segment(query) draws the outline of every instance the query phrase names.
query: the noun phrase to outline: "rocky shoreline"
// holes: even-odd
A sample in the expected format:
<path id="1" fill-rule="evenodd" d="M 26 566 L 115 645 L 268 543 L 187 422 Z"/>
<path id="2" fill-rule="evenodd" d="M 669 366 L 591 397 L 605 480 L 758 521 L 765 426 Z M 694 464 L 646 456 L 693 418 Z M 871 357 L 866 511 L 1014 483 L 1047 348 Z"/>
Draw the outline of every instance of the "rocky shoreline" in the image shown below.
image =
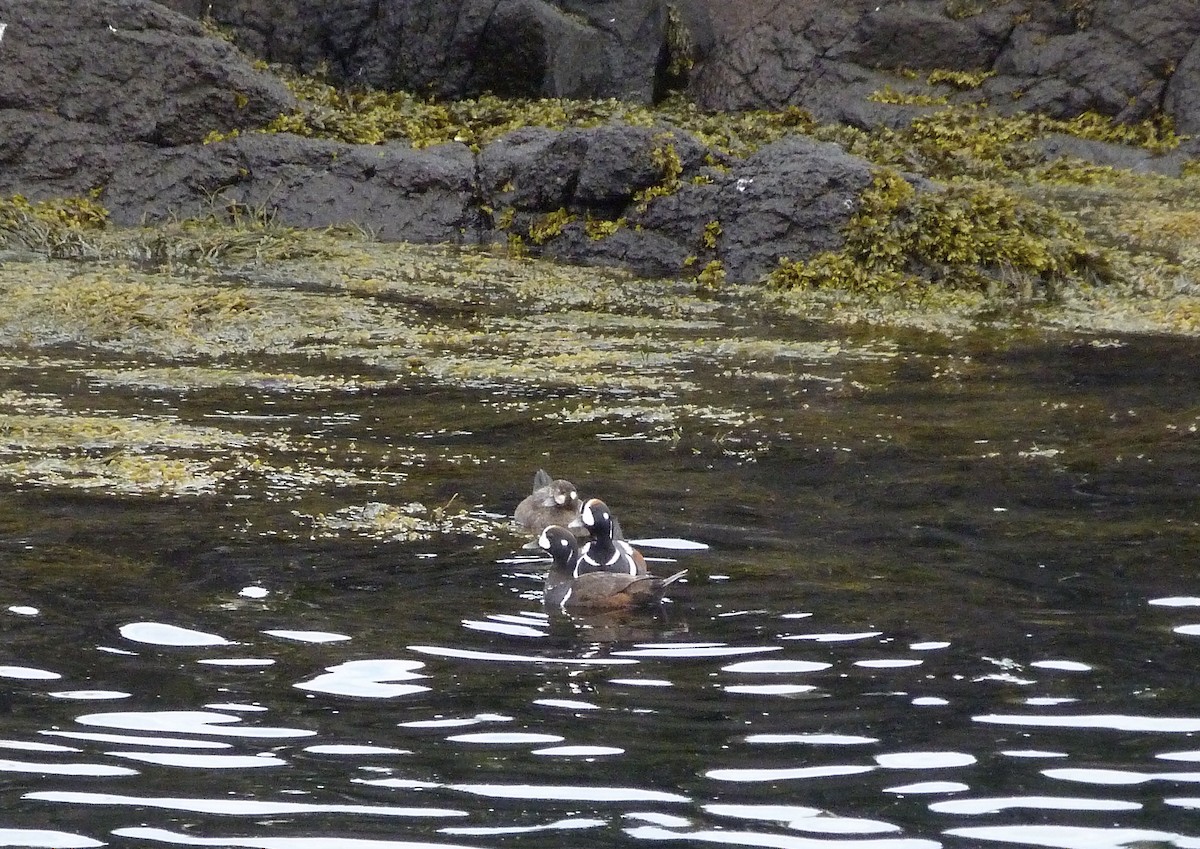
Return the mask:
<path id="1" fill-rule="evenodd" d="M 0 101 L 0 193 L 33 199 L 88 197 L 124 226 L 200 218 L 254 219 L 302 229 L 352 224 L 379 239 L 422 243 L 507 244 L 510 250 L 578 263 L 621 267 L 647 276 L 692 277 L 705 290 L 767 279 L 782 288 L 893 292 L 929 285 L 1036 300 L 1055 297 L 1067 287 L 1115 283 L 1151 290 L 1175 279 L 1194 286 L 1199 226 L 1154 249 L 1119 216 L 1088 220 L 1096 207 L 1119 209 L 1132 193 L 1155 215 L 1175 210 L 1196 179 L 1200 145 L 1170 130 L 1200 130 L 1200 8 L 1181 2 L 1138 4 L 953 2 L 889 4 L 752 3 L 733 11 L 710 2 L 491 2 L 355 4 L 291 1 L 269 22 L 247 2 L 13 0 L 5 8 Z M 307 69 L 322 67 L 340 85 L 405 86 L 459 99 L 495 90 L 517 97 L 622 97 L 619 101 L 453 101 L 352 94 L 277 74 L 245 51 Z"/>

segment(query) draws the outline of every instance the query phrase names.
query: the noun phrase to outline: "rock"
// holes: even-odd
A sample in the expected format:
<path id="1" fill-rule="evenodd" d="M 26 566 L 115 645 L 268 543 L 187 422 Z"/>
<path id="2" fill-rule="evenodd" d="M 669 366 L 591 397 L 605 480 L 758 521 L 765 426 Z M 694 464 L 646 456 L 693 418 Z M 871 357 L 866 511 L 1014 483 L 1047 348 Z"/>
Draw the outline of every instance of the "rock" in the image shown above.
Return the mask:
<path id="1" fill-rule="evenodd" d="M 479 179 L 483 196 L 488 205 L 498 210 L 508 207 L 523 211 L 548 212 L 567 206 L 574 192 L 587 146 L 586 136 L 579 133 L 564 133 L 544 128 L 526 128 L 509 134 L 485 147 L 479 155 Z"/>
<path id="2" fill-rule="evenodd" d="M 431 93 L 453 99 L 489 92 L 518 97 L 610 97 L 649 102 L 654 93 L 666 39 L 667 3 L 662 0 L 465 0 L 382 0 L 370 3 L 359 0 L 277 0 L 264 8 L 263 0 L 164 0 L 165 4 L 195 17 L 207 16 L 230 30 L 240 45 L 270 61 L 291 64 L 309 72 L 325 63 L 334 82 Z"/>
<path id="3" fill-rule="evenodd" d="M 1173 117 L 1178 131 L 1190 135 L 1200 134 L 1200 40 L 1197 40 L 1179 63 L 1171 77 L 1166 89 L 1163 105 L 1164 112 Z"/>
<path id="4" fill-rule="evenodd" d="M 494 154 L 504 152 L 506 162 L 518 161 L 507 154 L 533 144 L 536 154 L 523 162 L 546 184 L 559 188 L 560 193 L 550 201 L 550 192 L 522 192 L 514 186 L 509 200 L 525 199 L 524 211 L 532 197 L 547 203 L 536 213 L 517 214 L 513 229 L 524 233 L 547 212 L 563 209 L 576 219 L 539 248 L 554 258 L 590 264 L 618 265 L 651 276 L 696 274 L 710 258 L 721 261 L 731 282 L 752 281 L 774 268 L 782 255 L 798 260 L 842 246 L 842 230 L 856 208 L 859 194 L 873 179 L 869 164 L 834 145 L 797 137 L 785 138 L 725 170 L 703 166 L 705 150 L 694 138 L 676 131 L 670 141 L 683 168 L 678 187 L 645 203 L 636 199 L 636 192 L 662 183 L 662 169 L 654 164 L 649 151 L 666 143 L 663 135 L 647 128 L 614 127 L 567 131 L 555 138 L 523 131 L 483 151 L 481 161 L 494 161 Z M 589 236 L 580 220 L 599 211 L 608 221 L 624 217 L 626 224 L 602 239 Z M 554 149 L 572 150 L 575 156 L 554 158 L 555 169 L 538 167 Z"/>
<path id="5" fill-rule="evenodd" d="M 288 134 L 249 134 L 213 145 L 181 147 L 165 154 L 144 148 L 127 149 L 113 167 L 100 199 L 117 223 L 134 224 L 148 216 L 151 221 L 216 213 L 221 218 L 231 209 L 246 217 L 259 217 L 290 226 L 315 228 L 346 224 L 359 224 L 380 239 L 425 242 L 478 242 L 480 217 L 471 202 L 474 177 L 474 158 L 462 144 L 417 151 L 404 144 L 365 146 L 302 138 Z"/>
<path id="6" fill-rule="evenodd" d="M 843 244 L 842 230 L 856 209 L 859 195 L 872 180 L 869 164 L 834 145 L 797 137 L 789 137 L 763 148 L 708 184 L 685 185 L 678 193 L 656 200 L 638 221 L 644 228 L 667 234 L 696 254 L 703 254 L 705 228 L 716 221 L 721 229 L 714 251 L 732 282 L 753 281 L 776 266 L 779 258 L 806 259 L 822 251 L 836 249 Z"/>
<path id="7" fill-rule="evenodd" d="M 8 25 L 0 50 L 4 71 L 0 76 L 0 107 L 50 114 L 84 128 L 97 142 L 142 141 L 164 147 L 202 140 L 212 130 L 224 131 L 260 125 L 294 106 L 294 99 L 276 78 L 258 71 L 229 44 L 209 36 L 197 22 L 146 0 L 9 0 L 3 12 Z"/>

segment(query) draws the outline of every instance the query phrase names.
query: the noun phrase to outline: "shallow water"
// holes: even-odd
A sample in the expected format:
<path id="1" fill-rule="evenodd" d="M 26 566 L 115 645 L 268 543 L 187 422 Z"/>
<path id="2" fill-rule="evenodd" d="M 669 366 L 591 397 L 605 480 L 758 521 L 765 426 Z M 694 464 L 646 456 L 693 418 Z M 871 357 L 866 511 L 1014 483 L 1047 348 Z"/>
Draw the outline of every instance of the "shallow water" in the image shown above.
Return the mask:
<path id="1" fill-rule="evenodd" d="M 240 433 L 244 463 L 231 471 L 211 459 L 235 449 L 186 443 L 184 456 L 206 458 L 217 482 L 204 491 L 124 491 L 100 474 L 91 490 L 21 472 L 0 491 L 0 625 L 4 632 L 0 734 L 0 846 L 458 847 L 687 844 L 814 848 L 1200 845 L 1200 624 L 1197 429 L 1200 424 L 1200 345 L 1178 339 L 1053 336 L 955 339 L 795 326 L 754 328 L 761 338 L 787 336 L 812 347 L 785 353 L 680 346 L 670 367 L 689 387 L 650 393 L 612 384 L 589 389 L 363 372 L 352 387 L 254 381 L 177 389 L 130 376 L 147 363 L 79 350 L 47 355 L 10 350 L 0 387 L 58 410 Z M 571 619 L 541 607 L 538 563 L 504 522 L 540 465 L 605 498 L 660 571 L 691 570 L 659 614 Z M 470 507 L 449 533 L 396 540 L 377 506 L 413 503 Z M 329 370 L 309 358 L 273 358 L 270 369 L 316 378 Z M 137 450 L 175 456 L 165 430 Z"/>

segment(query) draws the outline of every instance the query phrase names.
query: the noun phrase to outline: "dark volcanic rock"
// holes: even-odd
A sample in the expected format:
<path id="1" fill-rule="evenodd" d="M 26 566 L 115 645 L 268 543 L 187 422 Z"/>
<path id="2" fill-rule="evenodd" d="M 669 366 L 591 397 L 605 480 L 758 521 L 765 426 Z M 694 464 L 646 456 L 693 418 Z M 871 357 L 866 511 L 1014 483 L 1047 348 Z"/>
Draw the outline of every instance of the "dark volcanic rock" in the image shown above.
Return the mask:
<path id="1" fill-rule="evenodd" d="M 842 229 L 857 208 L 858 197 L 871 181 L 870 167 L 864 160 L 847 154 L 835 145 L 791 136 L 766 147 L 709 183 L 685 185 L 678 193 L 656 200 L 644 216 L 634 219 L 646 229 L 667 234 L 694 253 L 701 253 L 704 231 L 709 222 L 719 222 L 721 230 L 715 250 L 733 281 L 753 280 L 776 266 L 779 258 L 803 259 L 842 246 Z"/>
<path id="2" fill-rule="evenodd" d="M 303 138 L 287 134 L 251 134 L 213 145 L 183 147 L 164 153 L 143 148 L 128 150 L 113 167 L 101 199 L 118 223 L 135 224 L 147 215 L 152 220 L 236 211 L 300 227 L 323 227 L 340 224 L 359 224 L 381 239 L 425 242 L 478 241 L 479 214 L 472 208 L 474 163 L 470 152 L 460 144 L 419 151 L 404 144 L 361 146 Z"/>
<path id="3" fill-rule="evenodd" d="M 211 131 L 259 125 L 294 105 L 293 98 L 276 78 L 257 71 L 230 45 L 210 37 L 198 23 L 148 0 L 9 0 L 4 6 L 5 35 L 0 44 L 0 109 L 15 109 L 48 114 L 83 127 L 97 141 L 139 141 L 166 146 L 198 141 Z"/>
<path id="4" fill-rule="evenodd" d="M 273 0 L 165 0 L 165 4 L 196 17 L 207 15 L 233 32 L 239 44 L 268 60 L 292 64 L 309 71 L 325 62 L 333 78 L 343 83 L 434 93 L 443 97 L 474 96 L 485 92 L 522 97 L 614 97 L 648 102 L 653 94 L 666 39 L 667 5 L 663 0 L 480 0 Z"/>
<path id="5" fill-rule="evenodd" d="M 661 177 L 661 170 L 619 167 L 629 159 L 626 149 L 611 143 L 619 138 L 628 141 L 632 133 L 621 134 L 610 131 L 575 131 L 594 134 L 585 162 L 597 148 L 596 158 L 607 167 L 592 169 L 592 189 L 583 193 L 584 179 L 575 180 L 577 191 L 567 208 L 582 215 L 593 213 L 601 200 L 610 220 L 620 213 L 629 223 L 601 240 L 590 238 L 577 223 L 543 246 L 548 255 L 577 262 L 618 264 L 645 275 L 675 275 L 697 272 L 708 259 L 720 259 L 731 281 L 751 281 L 774 268 L 782 256 L 800 260 L 842 245 L 842 229 L 857 207 L 857 198 L 871 180 L 870 166 L 862 159 L 848 155 L 837 146 L 792 136 L 765 148 L 726 171 L 699 166 L 701 146 L 685 134 L 675 133 L 673 143 L 694 155 L 679 157 L 687 164 L 680 187 L 643 205 L 633 201 L 634 190 L 654 185 Z M 718 227 L 715 248 L 706 244 L 706 229 Z M 694 173 L 706 179 L 697 183 L 685 178 Z"/>

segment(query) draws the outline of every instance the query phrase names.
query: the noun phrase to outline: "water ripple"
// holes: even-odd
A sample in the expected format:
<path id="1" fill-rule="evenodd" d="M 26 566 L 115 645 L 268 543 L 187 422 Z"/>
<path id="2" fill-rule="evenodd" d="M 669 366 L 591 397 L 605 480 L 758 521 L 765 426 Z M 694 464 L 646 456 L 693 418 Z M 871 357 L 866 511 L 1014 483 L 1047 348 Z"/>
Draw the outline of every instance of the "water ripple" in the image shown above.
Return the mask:
<path id="1" fill-rule="evenodd" d="M 104 842 L 68 832 L 34 829 L 0 828 L 0 846 L 27 847 L 34 849 L 86 849 L 105 846 Z"/>
<path id="2" fill-rule="evenodd" d="M 999 826 L 958 828 L 947 830 L 945 834 L 976 839 L 1048 847 L 1055 849 L 1127 849 L 1135 844 L 1178 847 L 1182 849 L 1200 849 L 1200 839 L 1190 838 L 1169 832 L 1122 828 L 1100 828 L 1054 825 L 1010 825 Z"/>
<path id="3" fill-rule="evenodd" d="M 674 831 L 655 826 L 641 826 L 627 829 L 626 833 L 635 838 L 649 840 L 675 840 L 712 843 L 773 849 L 941 849 L 942 843 L 916 838 L 844 839 L 829 840 L 780 834 L 728 831 Z"/>
<path id="4" fill-rule="evenodd" d="M 31 800 L 84 805 L 106 805 L 154 808 L 185 812 L 250 817 L 299 814 L 340 813 L 372 816 L 441 818 L 467 816 L 465 811 L 454 809 L 341 804 L 310 803 L 219 798 L 204 799 L 195 798 L 150 797 L 83 792 L 56 791 L 26 793 L 22 798 Z"/>
<path id="5" fill-rule="evenodd" d="M 153 622 L 135 622 L 120 627 L 119 632 L 123 637 L 134 642 L 170 647 L 203 647 L 235 644 L 218 635 L 168 624 Z"/>
<path id="6" fill-rule="evenodd" d="M 1029 796 L 1025 797 L 1000 797 L 948 800 L 929 804 L 930 810 L 941 813 L 972 815 L 997 813 L 1011 809 L 1057 810 L 1076 811 L 1126 811 L 1139 810 L 1143 807 L 1141 803 L 1107 799 L 1068 797 Z"/>
<path id="7" fill-rule="evenodd" d="M 159 765 L 195 769 L 248 769 L 281 766 L 285 766 L 288 762 L 268 753 L 249 755 L 192 754 L 173 752 L 133 752 L 112 751 L 104 753 L 109 756 L 118 757 Z"/>
<path id="8" fill-rule="evenodd" d="M 449 789 L 485 797 L 545 801 L 595 802 L 672 802 L 685 803 L 691 801 L 688 797 L 673 793 L 627 787 L 507 784 L 464 783 L 447 785 Z"/>
<path id="9" fill-rule="evenodd" d="M 393 683 L 429 677 L 414 671 L 424 667 L 423 662 L 383 659 L 350 661 L 326 668 L 326 672 L 310 680 L 293 684 L 298 689 L 338 695 L 368 698 L 391 698 L 428 691 L 432 688 L 420 685 Z"/>
<path id="10" fill-rule="evenodd" d="M 76 722 L 87 725 L 143 731 L 160 731 L 236 737 L 286 738 L 314 736 L 316 731 L 295 728 L 228 725 L 241 722 L 242 717 L 219 713 L 200 711 L 166 711 L 120 712 L 90 714 L 77 717 Z"/>
<path id="11" fill-rule="evenodd" d="M 116 836 L 147 840 L 174 845 L 231 847 L 238 849 L 481 849 L 457 844 L 418 842 L 411 841 L 323 836 L 311 837 L 202 837 L 149 827 L 117 828 L 111 833 Z"/>
<path id="12" fill-rule="evenodd" d="M 637 660 L 618 657 L 595 657 L 591 658 L 563 657 L 512 654 L 445 647 L 413 645 L 406 647 L 411 651 L 436 656 L 461 659 L 527 663 L 599 665 L 629 665 L 636 664 Z"/>
<path id="13" fill-rule="evenodd" d="M 728 768 L 708 770 L 704 777 L 720 781 L 741 782 L 766 782 L 784 780 L 820 778 L 860 774 L 873 771 L 877 767 L 869 765 L 830 765 L 823 766 L 788 768 Z"/>
<path id="14" fill-rule="evenodd" d="M 107 777 L 137 775 L 138 771 L 129 768 L 99 764 L 81 763 L 67 764 L 21 761 L 5 759 L 0 759 L 0 772 L 29 773 L 49 775 Z"/>
<path id="15" fill-rule="evenodd" d="M 993 724 L 1065 728 L 1098 728 L 1125 731 L 1146 731 L 1168 733 L 1194 733 L 1200 730 L 1200 719 L 1185 717 L 1159 717 L 1111 714 L 1059 716 L 989 714 L 972 717 L 974 721 Z"/>

